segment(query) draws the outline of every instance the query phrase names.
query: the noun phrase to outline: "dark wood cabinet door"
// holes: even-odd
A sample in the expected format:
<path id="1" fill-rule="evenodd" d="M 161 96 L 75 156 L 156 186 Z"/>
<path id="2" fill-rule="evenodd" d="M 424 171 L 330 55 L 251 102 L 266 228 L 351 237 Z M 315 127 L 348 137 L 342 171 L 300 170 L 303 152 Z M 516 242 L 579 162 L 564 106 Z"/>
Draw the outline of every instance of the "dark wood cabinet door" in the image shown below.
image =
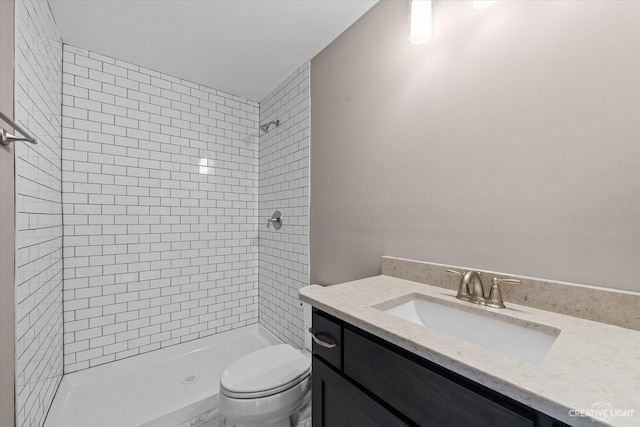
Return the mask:
<path id="1" fill-rule="evenodd" d="M 535 427 L 535 414 L 531 412 L 520 413 L 508 408 L 495 399 L 484 396 L 434 372 L 384 346 L 350 330 L 344 330 L 344 374 L 377 396 L 382 400 L 421 426 L 446 427 L 488 426 L 495 427 Z"/>
<path id="2" fill-rule="evenodd" d="M 315 356 L 313 360 L 312 397 L 313 427 L 380 427 L 409 426 L 377 402 L 358 389 Z"/>

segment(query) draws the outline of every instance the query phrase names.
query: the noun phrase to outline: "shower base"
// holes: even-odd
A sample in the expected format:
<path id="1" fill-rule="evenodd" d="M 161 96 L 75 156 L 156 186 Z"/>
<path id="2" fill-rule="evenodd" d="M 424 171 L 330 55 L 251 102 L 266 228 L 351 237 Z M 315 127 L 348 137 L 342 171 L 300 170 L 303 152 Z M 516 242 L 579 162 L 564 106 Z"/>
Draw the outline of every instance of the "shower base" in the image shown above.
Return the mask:
<path id="1" fill-rule="evenodd" d="M 126 427 L 130 426 L 153 427 L 217 427 L 219 417 L 217 400 L 220 374 L 228 365 L 241 356 L 262 347 L 282 343 L 261 325 L 255 324 L 241 328 L 81 371 L 64 376 L 46 420 L 45 427 Z"/>

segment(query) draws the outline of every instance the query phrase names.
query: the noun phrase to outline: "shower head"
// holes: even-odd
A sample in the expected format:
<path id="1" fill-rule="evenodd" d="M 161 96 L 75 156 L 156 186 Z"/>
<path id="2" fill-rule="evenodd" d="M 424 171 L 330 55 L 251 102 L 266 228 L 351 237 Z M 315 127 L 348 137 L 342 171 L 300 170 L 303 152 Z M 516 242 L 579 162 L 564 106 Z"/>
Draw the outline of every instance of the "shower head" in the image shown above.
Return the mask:
<path id="1" fill-rule="evenodd" d="M 260 125 L 260 129 L 266 133 L 269 131 L 269 127 L 273 124 L 277 127 L 280 125 L 280 121 L 278 120 L 274 120 L 262 125 Z"/>

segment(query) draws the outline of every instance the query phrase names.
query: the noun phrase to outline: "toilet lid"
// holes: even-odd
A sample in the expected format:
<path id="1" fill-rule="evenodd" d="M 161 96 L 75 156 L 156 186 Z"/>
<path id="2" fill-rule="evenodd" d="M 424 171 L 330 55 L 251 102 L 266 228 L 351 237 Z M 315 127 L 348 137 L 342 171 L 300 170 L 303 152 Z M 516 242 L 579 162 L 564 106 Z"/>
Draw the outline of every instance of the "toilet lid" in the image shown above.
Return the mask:
<path id="1" fill-rule="evenodd" d="M 221 375 L 220 383 L 223 388 L 233 393 L 255 393 L 280 388 L 299 379 L 309 372 L 311 363 L 309 357 L 287 344 L 280 344 L 259 349 L 240 358 L 230 365 Z"/>

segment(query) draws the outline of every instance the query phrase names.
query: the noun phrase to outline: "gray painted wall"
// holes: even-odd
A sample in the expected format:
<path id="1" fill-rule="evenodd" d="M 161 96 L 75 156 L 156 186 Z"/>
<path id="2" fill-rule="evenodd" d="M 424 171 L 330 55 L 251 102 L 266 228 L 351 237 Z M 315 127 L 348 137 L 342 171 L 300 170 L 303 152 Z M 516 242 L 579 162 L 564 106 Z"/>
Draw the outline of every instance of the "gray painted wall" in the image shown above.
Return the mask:
<path id="1" fill-rule="evenodd" d="M 534 1 L 498 2 L 487 10 L 473 11 L 466 2 L 434 2 L 435 35 L 427 44 L 415 46 L 407 43 L 409 2 L 383 0 L 311 61 L 311 283 L 331 284 L 378 274 L 382 254 L 636 291 L 640 291 L 636 278 L 640 273 L 640 120 L 640 3 L 623 1 Z"/>
<path id="2" fill-rule="evenodd" d="M 15 228 L 14 155 L 13 144 L 6 146 L 0 146 L 0 340 L 1 344 L 0 349 L 0 426 L 15 426 L 15 420 L 15 299 Z M 14 2 L 2 1 L 0 5 L 0 111 L 13 120 L 14 102 Z M 0 126 L 6 130 L 11 130 L 7 123 L 0 121 Z"/>

